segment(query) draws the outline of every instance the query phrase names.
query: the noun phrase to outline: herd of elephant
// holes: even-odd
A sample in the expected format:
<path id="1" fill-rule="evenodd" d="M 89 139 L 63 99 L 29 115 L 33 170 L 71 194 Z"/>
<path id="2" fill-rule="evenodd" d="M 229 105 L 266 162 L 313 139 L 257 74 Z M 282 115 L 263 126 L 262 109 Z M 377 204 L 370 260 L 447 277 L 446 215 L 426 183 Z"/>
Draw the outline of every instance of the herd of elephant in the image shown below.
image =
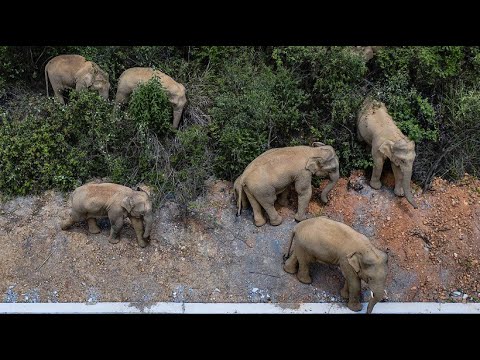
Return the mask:
<path id="1" fill-rule="evenodd" d="M 327 203 L 329 193 L 339 180 L 339 160 L 333 147 L 316 141 L 310 146 L 296 146 L 270 149 L 254 159 L 234 182 L 234 190 L 239 217 L 241 210 L 252 206 L 255 226 L 263 226 L 268 220 L 273 227 L 282 223 L 282 219 L 273 205 L 278 200 L 279 205 L 286 205 L 289 189 L 293 185 L 298 196 L 298 205 L 295 220 L 299 222 L 292 231 L 289 248 L 285 256 L 283 269 L 288 273 L 295 274 L 300 282 L 308 284 L 312 282 L 309 272 L 309 265 L 315 261 L 339 266 L 346 280 L 340 294 L 348 300 L 347 307 L 354 311 L 361 311 L 361 279 L 369 284 L 372 294 L 366 313 L 371 313 L 374 305 L 384 297 L 388 258 L 386 253 L 374 247 L 367 237 L 344 224 L 322 216 L 308 219 L 305 214 L 312 194 L 311 176 L 329 177 L 329 182 L 321 193 L 321 202 Z M 139 246 L 145 247 L 148 243 L 154 220 L 149 190 L 144 187 L 131 188 L 111 183 L 87 183 L 75 189 L 71 196 L 71 207 L 60 227 L 65 230 L 79 221 L 87 221 L 89 232 L 98 234 L 100 230 L 96 222 L 97 218 L 108 217 L 111 223 L 109 242 L 116 243 L 125 217 L 129 218 L 136 233 Z M 395 124 L 383 103 L 367 98 L 363 103 L 357 117 L 357 131 L 358 139 L 370 145 L 374 165 L 370 185 L 374 189 L 381 189 L 380 179 L 384 162 L 388 158 L 391 163 L 395 179 L 394 193 L 398 196 L 404 196 L 413 207 L 417 208 L 410 187 L 412 168 L 415 157 L 415 143 L 407 138 Z M 61 55 L 48 62 L 45 69 L 46 80 L 50 79 L 56 97 L 63 103 L 62 90 L 68 87 L 79 89 L 91 87 L 107 98 L 109 90 L 108 75 L 95 64 L 78 55 Z M 116 102 L 123 103 L 139 83 L 146 81 L 155 75 L 160 78 L 174 107 L 173 127 L 177 127 L 186 102 L 185 87 L 161 72 L 148 68 L 132 68 L 125 71 L 119 79 Z"/>

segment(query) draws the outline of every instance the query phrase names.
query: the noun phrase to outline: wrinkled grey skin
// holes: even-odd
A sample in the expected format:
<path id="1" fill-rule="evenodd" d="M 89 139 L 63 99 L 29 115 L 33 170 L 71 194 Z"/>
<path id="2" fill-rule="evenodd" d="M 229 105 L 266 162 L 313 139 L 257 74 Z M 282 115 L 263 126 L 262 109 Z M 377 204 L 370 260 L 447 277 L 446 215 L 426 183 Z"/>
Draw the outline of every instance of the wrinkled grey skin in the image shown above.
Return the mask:
<path id="1" fill-rule="evenodd" d="M 152 204 L 148 193 L 140 189 L 136 190 L 120 185 L 111 183 L 88 183 L 75 189 L 71 196 L 71 207 L 61 225 L 61 230 L 66 230 L 75 223 L 86 220 L 88 223 L 90 233 L 98 233 L 101 231 L 96 222 L 96 218 L 108 217 L 111 223 L 111 230 L 109 240 L 110 243 L 114 244 L 119 242 L 118 235 L 124 223 L 124 217 L 128 216 L 136 233 L 138 243 L 141 247 L 145 247 L 150 236 L 153 223 L 153 219 Z"/>
<path id="2" fill-rule="evenodd" d="M 265 210 L 270 220 L 270 224 L 275 226 L 281 224 L 282 218 L 273 206 L 278 196 L 281 203 L 285 203 L 288 187 L 293 183 L 298 196 L 298 208 L 294 218 L 298 221 L 306 219 L 306 210 L 312 194 L 311 179 L 313 175 L 320 177 L 329 177 L 330 181 L 322 192 L 321 197 L 322 202 L 326 203 L 328 194 L 339 179 L 339 167 L 338 158 L 333 148 L 318 142 L 308 146 L 299 146 L 271 149 L 260 155 L 249 164 L 234 184 L 234 189 L 237 201 L 237 216 L 244 207 L 249 203 L 252 207 L 254 214 L 254 222 L 256 226 L 262 226 L 267 222 L 261 210 Z"/>
<path id="3" fill-rule="evenodd" d="M 357 134 L 360 141 L 364 141 L 371 146 L 371 151 L 374 164 L 370 185 L 373 189 L 380 189 L 381 185 L 380 179 L 383 168 L 384 162 L 387 158 L 390 159 L 395 179 L 395 186 L 394 193 L 398 196 L 405 196 L 409 203 L 416 209 L 417 205 L 413 198 L 410 185 L 412 173 L 413 163 L 416 156 L 415 149 L 415 143 L 407 138 L 398 128 L 389 114 L 384 104 L 367 98 L 364 103 L 359 113 L 357 121 Z"/>
<path id="4" fill-rule="evenodd" d="M 359 311 L 363 308 L 360 302 L 361 290 L 361 280 L 366 281 L 373 293 L 368 305 L 367 313 L 371 313 L 376 303 L 382 300 L 385 292 L 385 284 L 388 269 L 387 265 L 388 257 L 386 253 L 375 248 L 368 238 L 345 224 L 323 217 L 316 217 L 304 221 L 296 225 L 293 230 L 290 241 L 290 247 L 287 253 L 287 259 L 284 265 L 284 269 L 287 273 L 296 274 L 299 281 L 309 285 L 312 281 L 309 271 L 310 264 L 316 261 L 322 263 L 340 266 L 341 271 L 345 278 L 345 284 L 341 292 L 342 297 L 348 300 L 347 307 L 353 311 Z M 293 242 L 293 252 L 288 258 L 290 251 Z"/>
<path id="5" fill-rule="evenodd" d="M 50 80 L 54 93 L 55 97 L 60 103 L 65 104 L 63 93 L 64 89 L 74 89 L 78 90 L 87 89 L 91 89 L 98 92 L 104 99 L 108 100 L 110 86 L 108 74 L 92 61 L 87 61 L 83 56 L 77 55 L 60 55 L 51 59 L 45 66 L 45 77 L 47 96 L 49 96 L 48 83 Z"/>

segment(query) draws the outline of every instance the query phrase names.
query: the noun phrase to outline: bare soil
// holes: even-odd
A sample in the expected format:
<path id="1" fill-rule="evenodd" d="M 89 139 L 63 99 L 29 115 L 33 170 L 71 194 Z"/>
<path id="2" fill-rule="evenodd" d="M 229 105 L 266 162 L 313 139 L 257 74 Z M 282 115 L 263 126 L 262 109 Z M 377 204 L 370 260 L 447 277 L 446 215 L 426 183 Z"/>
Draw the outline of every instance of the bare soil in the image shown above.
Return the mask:
<path id="1" fill-rule="evenodd" d="M 67 209 L 67 196 L 50 190 L 39 196 L 18 197 L 0 204 L 0 302 L 76 302 L 123 301 L 142 308 L 159 301 L 190 302 L 262 302 L 285 303 L 343 301 L 339 293 L 344 281 L 338 267 L 315 264 L 311 269 L 313 283 L 307 286 L 282 270 L 282 256 L 287 250 L 291 230 L 295 225 L 296 194 L 291 194 L 289 206 L 278 209 L 285 221 L 279 226 L 255 227 L 251 210 L 243 211 L 241 217 L 236 217 L 231 182 L 216 181 L 209 184 L 208 194 L 194 203 L 187 221 L 179 220 L 176 204 L 168 203 L 156 211 L 150 245 L 143 249 L 137 245 L 134 230 L 127 221 L 118 244 L 110 244 L 107 239 L 110 225 L 107 219 L 100 221 L 101 234 L 89 234 L 84 222 L 67 231 L 60 230 L 59 221 Z M 389 253 L 389 275 L 387 281 L 388 301 L 478 302 L 480 293 L 480 181 L 467 175 L 460 181 L 452 184 L 436 178 L 430 191 L 422 194 L 421 189 L 414 187 L 414 195 L 420 208 L 414 210 L 407 201 L 393 194 L 393 176 L 387 173 L 382 179 L 384 186 L 379 190 L 371 189 L 361 171 L 339 181 L 330 194 L 328 205 L 321 205 L 320 193 L 326 181 L 322 182 L 320 189 L 315 189 L 309 207 L 309 217 L 324 215 L 344 222 L 369 237 L 376 247 Z M 368 300 L 368 287 L 364 284 L 364 301 Z"/>

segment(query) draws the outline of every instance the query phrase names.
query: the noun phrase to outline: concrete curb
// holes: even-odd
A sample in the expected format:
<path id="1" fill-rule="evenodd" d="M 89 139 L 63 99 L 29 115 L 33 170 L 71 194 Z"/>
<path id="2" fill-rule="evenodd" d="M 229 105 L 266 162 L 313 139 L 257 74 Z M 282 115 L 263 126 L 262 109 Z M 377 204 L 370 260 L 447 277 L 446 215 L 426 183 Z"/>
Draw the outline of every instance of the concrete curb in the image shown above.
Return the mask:
<path id="1" fill-rule="evenodd" d="M 78 303 L 0 303 L 0 314 L 136 314 L 140 313 L 151 314 L 365 314 L 368 303 L 363 303 L 363 309 L 359 312 L 352 312 L 343 303 L 298 303 L 294 304 L 280 303 L 182 303 L 160 302 L 147 307 L 139 304 L 120 302 L 102 302 L 94 304 Z M 438 303 L 418 302 L 414 303 L 386 302 L 376 304 L 372 314 L 480 314 L 480 303 Z"/>

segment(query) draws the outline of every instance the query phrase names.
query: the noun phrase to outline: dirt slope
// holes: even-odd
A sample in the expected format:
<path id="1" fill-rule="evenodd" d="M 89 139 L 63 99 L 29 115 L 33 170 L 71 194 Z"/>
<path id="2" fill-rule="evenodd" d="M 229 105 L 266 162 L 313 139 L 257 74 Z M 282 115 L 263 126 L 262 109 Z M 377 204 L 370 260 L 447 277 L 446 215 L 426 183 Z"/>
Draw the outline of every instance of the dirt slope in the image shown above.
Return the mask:
<path id="1" fill-rule="evenodd" d="M 66 209 L 66 197 L 54 192 L 47 192 L 40 196 L 21 197 L 0 204 L 0 302 L 71 302 L 126 301 L 141 308 L 157 301 L 196 302 L 317 302 L 342 301 L 339 292 L 344 280 L 338 268 L 317 264 L 312 267 L 313 284 L 304 285 L 282 270 L 282 256 L 288 245 L 290 232 L 294 225 L 295 196 L 291 196 L 289 207 L 278 209 L 285 220 L 280 226 L 273 227 L 268 224 L 260 228 L 253 226 L 251 209 L 236 218 L 231 183 L 218 181 L 211 184 L 209 195 L 196 201 L 191 217 L 186 223 L 176 220 L 176 204 L 170 203 L 156 211 L 151 245 L 144 249 L 138 248 L 133 229 L 127 223 L 121 234 L 121 242 L 113 246 L 107 241 L 109 225 L 108 220 L 101 221 L 102 234 L 88 235 L 86 224 L 81 224 L 68 231 L 60 231 L 59 218 Z M 309 208 L 309 216 L 325 215 L 344 222 L 368 236 L 377 247 L 389 253 L 389 275 L 387 281 L 388 301 L 479 301 L 480 237 L 480 181 L 468 176 L 456 184 L 449 184 L 439 179 L 435 180 L 431 191 L 424 194 L 417 188 L 415 194 L 419 209 L 413 209 L 406 200 L 393 195 L 393 176 L 383 178 L 385 184 L 379 192 L 370 188 L 361 172 L 356 172 L 347 179 L 341 179 L 331 193 L 329 205 L 320 205 L 320 190 L 315 189 Z M 364 285 L 364 296 L 367 301 L 369 291 Z"/>

